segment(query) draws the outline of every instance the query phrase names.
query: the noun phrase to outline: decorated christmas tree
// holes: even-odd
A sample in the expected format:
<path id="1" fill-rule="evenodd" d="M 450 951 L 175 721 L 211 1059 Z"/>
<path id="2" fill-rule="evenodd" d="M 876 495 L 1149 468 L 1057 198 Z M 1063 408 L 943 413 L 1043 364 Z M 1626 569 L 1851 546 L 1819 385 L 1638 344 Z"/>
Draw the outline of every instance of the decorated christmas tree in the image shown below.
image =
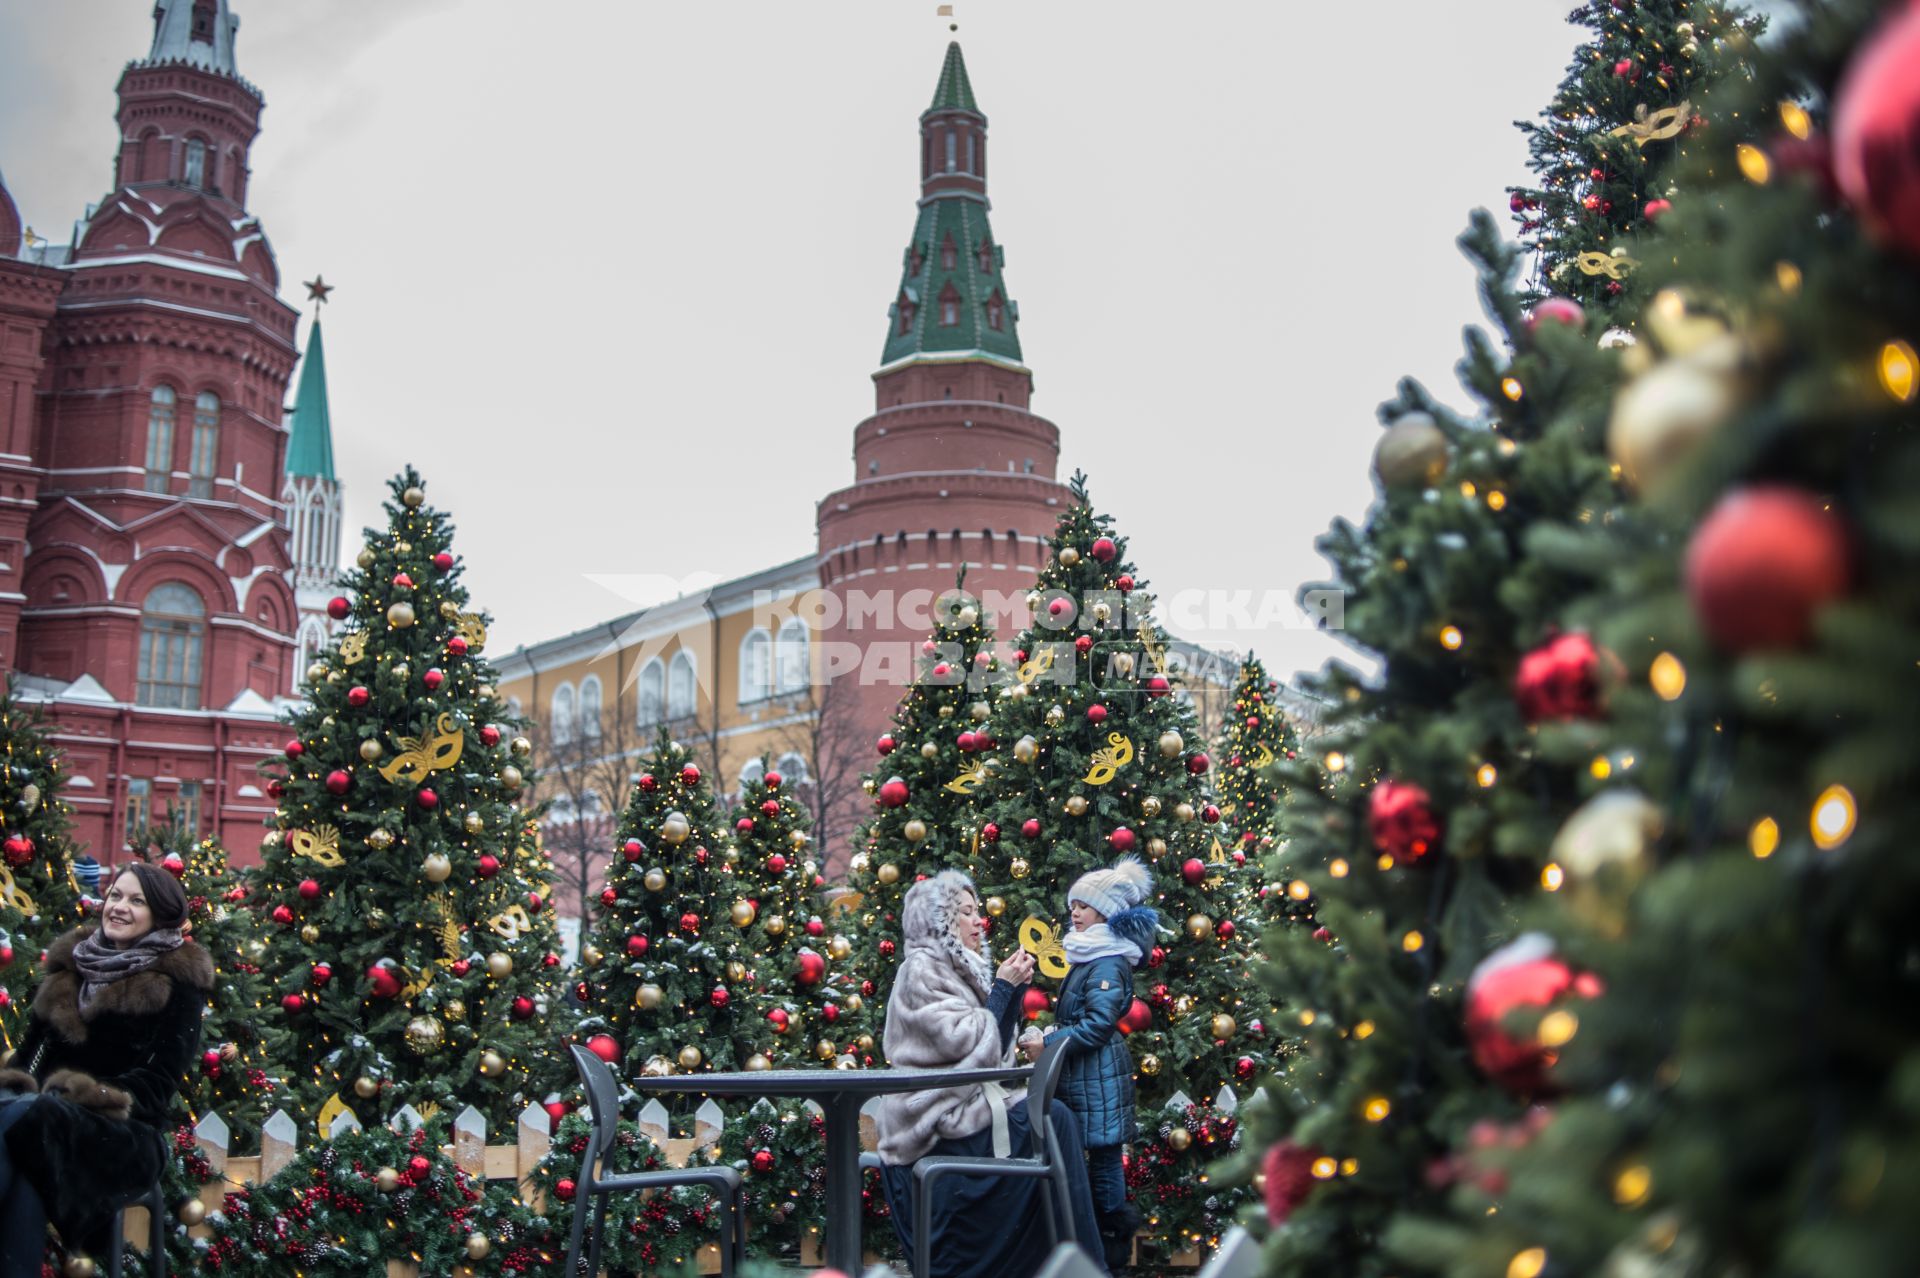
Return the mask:
<path id="1" fill-rule="evenodd" d="M 1509 203 L 1525 242 L 1536 251 L 1544 287 L 1559 296 L 1627 316 L 1638 312 L 1625 288 L 1646 249 L 1645 234 L 1680 196 L 1672 164 L 1707 137 L 1698 103 L 1705 87 L 1717 73 L 1716 56 L 1744 49 L 1761 25 L 1731 7 L 1702 0 L 1591 0 L 1573 9 L 1567 21 L 1591 33 L 1575 50 L 1567 74 L 1539 121 L 1519 124 L 1528 141 L 1536 184 L 1510 187 Z"/>
<path id="2" fill-rule="evenodd" d="M 662 733 L 642 769 L 614 836 L 616 852 L 591 933 L 583 945 L 585 1000 L 579 1032 L 591 1048 L 628 1072 L 743 1068 L 751 1057 L 741 1019 L 751 1014 L 748 966 L 739 925 L 752 914 L 725 819 L 692 752 Z"/>
<path id="3" fill-rule="evenodd" d="M 1642 441 L 1662 423 L 1648 417 L 1676 384 L 1712 391 L 1657 453 L 1631 457 L 1635 499 L 1610 527 L 1568 526 L 1552 549 L 1596 588 L 1568 611 L 1618 657 L 1623 673 L 1600 752 L 1615 772 L 1562 829 L 1554 849 L 1565 885 L 1528 916 L 1542 934 L 1501 978 L 1534 991 L 1486 1037 L 1541 1105 L 1520 1128 L 1489 1129 L 1464 1154 L 1447 1221 L 1402 1222 L 1394 1250 L 1429 1255 L 1449 1274 L 1898 1274 L 1920 1253 L 1920 1130 L 1914 1122 L 1920 1061 L 1912 921 L 1920 896 L 1910 844 L 1920 792 L 1911 724 L 1920 705 L 1913 476 L 1920 473 L 1920 156 L 1911 145 L 1920 108 L 1920 9 L 1853 2 L 1803 6 L 1751 60 L 1752 74 L 1708 93 L 1712 146 L 1683 165 L 1667 255 L 1643 277 L 1663 329 L 1637 347 L 1608 419 Z"/>
<path id="4" fill-rule="evenodd" d="M 367 1123 L 411 1103 L 421 1113 L 478 1108 L 502 1131 L 562 1073 L 546 1013 L 559 974 L 552 919 L 545 902 L 551 875 L 524 802 L 529 780 L 520 767 L 531 746 L 516 730 L 485 657 L 486 618 L 468 609 L 448 516 L 426 504 L 420 476 L 409 470 L 391 482 L 387 529 L 373 530 L 331 611 L 345 626 L 310 672 L 283 762 L 272 768 L 270 791 L 280 799 L 257 880 L 256 902 L 272 924 L 263 968 L 286 1033 L 290 1085 L 308 1122 L 350 1107 Z"/>
<path id="5" fill-rule="evenodd" d="M 992 630 L 977 601 L 964 590 L 964 573 L 954 591 L 937 602 L 937 624 L 922 645 L 917 676 L 876 745 L 881 761 L 863 782 L 876 796 L 884 785 L 890 798 L 905 787 L 905 803 L 881 803 L 856 832 L 849 884 L 857 895 L 853 969 L 861 978 L 859 1009 L 853 1021 L 856 1048 L 863 1063 L 872 1063 L 877 1051 L 867 1041 L 881 1039 L 901 935 L 899 916 L 905 893 L 918 878 L 951 868 L 973 872 L 984 825 L 974 807 L 980 762 L 996 748 L 987 726 L 997 665 L 991 649 Z"/>
<path id="6" fill-rule="evenodd" d="M 1215 747 L 1218 803 L 1225 828 L 1224 839 L 1235 865 L 1253 864 L 1254 872 L 1238 877 L 1265 903 L 1256 911 L 1274 918 L 1310 918 L 1310 902 L 1286 895 L 1285 883 L 1293 877 L 1283 872 L 1272 886 L 1262 881 L 1259 869 L 1276 847 L 1284 791 L 1275 771 L 1276 764 L 1296 758 L 1299 739 L 1279 706 L 1279 685 L 1251 653 L 1240 667 Z"/>
<path id="7" fill-rule="evenodd" d="M 70 810 L 59 795 L 65 780 L 58 754 L 50 744 L 40 717 L 16 698 L 10 685 L 0 689 L 0 866 L 0 1055 L 11 1050 L 20 1040 L 38 976 L 41 953 L 52 940 L 82 921 L 82 892 L 71 871 Z"/>

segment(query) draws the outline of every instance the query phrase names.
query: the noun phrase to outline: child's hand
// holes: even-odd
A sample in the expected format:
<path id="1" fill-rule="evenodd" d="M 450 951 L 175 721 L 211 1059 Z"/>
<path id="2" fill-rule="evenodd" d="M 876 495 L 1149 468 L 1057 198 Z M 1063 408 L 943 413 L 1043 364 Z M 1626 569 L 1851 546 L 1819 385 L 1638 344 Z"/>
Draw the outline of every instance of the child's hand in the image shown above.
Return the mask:
<path id="1" fill-rule="evenodd" d="M 1034 969 L 1035 961 L 1032 955 L 1023 950 L 1017 950 L 1000 964 L 995 977 L 1016 986 L 1030 983 Z"/>

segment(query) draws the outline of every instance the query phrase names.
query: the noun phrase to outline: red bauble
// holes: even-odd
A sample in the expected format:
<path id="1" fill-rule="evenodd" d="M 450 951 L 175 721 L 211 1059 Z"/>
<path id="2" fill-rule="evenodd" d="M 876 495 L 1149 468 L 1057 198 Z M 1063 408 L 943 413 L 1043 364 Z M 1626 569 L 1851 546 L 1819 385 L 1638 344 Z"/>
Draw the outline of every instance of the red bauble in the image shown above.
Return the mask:
<path id="1" fill-rule="evenodd" d="M 543 1103 L 543 1108 L 550 1118 L 550 1134 L 555 1131 L 568 1114 L 572 1112 L 572 1106 L 563 1101 L 555 1100 Z"/>
<path id="2" fill-rule="evenodd" d="M 811 950 L 803 949 L 798 955 L 796 969 L 796 980 L 799 985 L 811 987 L 816 984 L 825 976 L 825 961 L 819 954 Z"/>
<path id="3" fill-rule="evenodd" d="M 1779 485 L 1739 489 L 1725 496 L 1695 531 L 1686 555 L 1685 576 L 1690 602 L 1706 633 L 1717 645 L 1734 652 L 1800 646 L 1810 638 L 1814 618 L 1822 606 L 1846 592 L 1850 573 L 1849 539 L 1844 521 L 1817 498 L 1800 490 Z"/>
<path id="4" fill-rule="evenodd" d="M 1155 698 L 1167 695 L 1171 688 L 1170 680 L 1164 675 L 1156 674 L 1148 677 L 1145 684 L 1149 697 Z"/>
<path id="5" fill-rule="evenodd" d="M 221 1060 L 218 1048 L 207 1048 L 202 1055 L 202 1063 L 203 1069 L 210 1072 L 217 1071 Z"/>
<path id="6" fill-rule="evenodd" d="M 324 987 L 330 980 L 333 974 L 330 964 L 323 961 L 314 963 L 310 971 L 310 982 L 317 987 Z"/>
<path id="7" fill-rule="evenodd" d="M 777 799 L 768 798 L 759 805 L 762 813 L 770 817 L 777 816 L 780 811 L 780 805 Z"/>
<path id="8" fill-rule="evenodd" d="M 1109 833 L 1107 841 L 1115 851 L 1123 853 L 1133 850 L 1136 842 L 1136 836 L 1130 828 L 1122 826 L 1116 828 Z"/>
<path id="9" fill-rule="evenodd" d="M 1656 199 L 1650 201 L 1644 206 L 1643 214 L 1647 221 L 1651 223 L 1656 221 L 1665 214 L 1670 211 L 1672 206 L 1670 201 L 1666 199 Z"/>
<path id="10" fill-rule="evenodd" d="M 468 641 L 462 636 L 456 635 L 449 638 L 446 645 L 446 649 L 451 655 L 464 656 L 468 652 L 469 646 Z"/>
<path id="11" fill-rule="evenodd" d="M 766 860 L 766 868 L 769 873 L 777 876 L 786 872 L 788 866 L 785 856 L 779 853 L 772 853 Z"/>
<path id="12" fill-rule="evenodd" d="M 1048 613 L 1056 618 L 1064 614 L 1070 606 L 1069 601 L 1063 598 L 1056 597 L 1048 603 Z"/>
<path id="13" fill-rule="evenodd" d="M 1148 955 L 1147 964 L 1148 968 L 1158 968 L 1164 964 L 1166 957 L 1166 953 L 1163 947 L 1154 946 Z"/>
<path id="14" fill-rule="evenodd" d="M 1102 536 L 1095 539 L 1089 548 L 1089 552 L 1095 560 L 1104 563 L 1110 562 L 1116 557 L 1117 547 L 1112 538 Z"/>
<path id="15" fill-rule="evenodd" d="M 829 1001 L 822 1006 L 821 1013 L 824 1020 L 829 1023 L 836 1023 L 840 1014 L 838 1005 Z"/>
<path id="16" fill-rule="evenodd" d="M 285 791 L 284 782 L 277 777 L 269 780 L 265 788 L 267 796 L 276 799 L 284 795 Z"/>
<path id="17" fill-rule="evenodd" d="M 403 589 L 411 589 L 415 584 L 408 573 L 398 572 L 392 579 L 392 586 Z"/>
<path id="18" fill-rule="evenodd" d="M 610 908 L 616 904 L 618 899 L 618 895 L 616 889 L 608 887 L 603 889 L 600 895 L 600 899 L 603 905 Z"/>
<path id="19" fill-rule="evenodd" d="M 881 785 L 877 793 L 877 799 L 881 806 L 895 808 L 903 806 L 909 799 L 909 789 L 903 778 L 894 776 Z"/>
<path id="20" fill-rule="evenodd" d="M 437 807 L 439 800 L 437 792 L 429 788 L 423 788 L 416 792 L 416 800 L 421 807 L 430 810 Z"/>
<path id="21" fill-rule="evenodd" d="M 1208 771 L 1211 765 L 1210 757 L 1205 752 L 1196 752 L 1187 759 L 1187 769 L 1190 774 L 1197 775 L 1203 774 Z"/>
<path id="22" fill-rule="evenodd" d="M 570 1177 L 563 1177 L 555 1182 L 555 1196 L 563 1201 L 572 1201 L 576 1194 L 577 1188 L 576 1182 Z"/>
<path id="23" fill-rule="evenodd" d="M 344 620 L 351 614 L 351 602 L 346 598 L 339 595 L 330 600 L 327 606 L 328 615 L 335 620 Z"/>
<path id="24" fill-rule="evenodd" d="M 1578 330 L 1584 326 L 1585 316 L 1583 308 L 1571 299 L 1556 296 L 1544 299 L 1527 315 L 1526 326 L 1529 333 L 1537 333 L 1544 323 L 1556 323 Z"/>
<path id="25" fill-rule="evenodd" d="M 709 998 L 710 1004 L 716 1008 L 726 1008 L 730 1001 L 729 991 L 723 986 L 716 986 L 710 993 Z"/>
<path id="26" fill-rule="evenodd" d="M 496 875 L 500 868 L 500 863 L 497 857 L 491 854 L 482 854 L 476 861 L 476 874 L 483 880 L 490 879 Z"/>
<path id="27" fill-rule="evenodd" d="M 1632 59 L 1624 59 L 1617 60 L 1613 67 L 1613 71 L 1616 76 L 1625 77 L 1632 74 L 1634 67 Z"/>
<path id="28" fill-rule="evenodd" d="M 755 1173 L 764 1174 L 771 1172 L 775 1165 L 775 1157 L 771 1151 L 766 1149 L 760 1149 L 753 1152 L 750 1159 L 751 1168 Z"/>
<path id="29" fill-rule="evenodd" d="M 988 822 L 982 827 L 981 834 L 983 841 L 990 843 L 998 842 L 1001 836 L 1001 830 L 997 823 Z"/>
<path id="30" fill-rule="evenodd" d="M 396 970 L 392 966 L 384 964 L 376 964 L 367 970 L 366 974 L 370 992 L 375 998 L 396 998 L 404 986 Z"/>
<path id="31" fill-rule="evenodd" d="M 1073 643 L 1077 654 L 1084 655 L 1090 652 L 1094 642 L 1091 636 L 1083 634 L 1077 637 Z"/>
<path id="32" fill-rule="evenodd" d="M 747 816 L 742 816 L 735 821 L 735 828 L 737 833 L 744 835 L 750 834 L 754 828 L 754 822 L 752 818 Z"/>
<path id="33" fill-rule="evenodd" d="M 682 767 L 680 775 L 682 783 L 689 787 L 697 786 L 701 778 L 701 771 L 696 765 L 689 763 Z"/>
<path id="34" fill-rule="evenodd" d="M 553 952 L 548 952 L 542 959 L 542 965 L 549 969 L 558 967 L 560 963 L 559 955 Z"/>
<path id="35" fill-rule="evenodd" d="M 1104 722 L 1108 716 L 1108 710 L 1104 705 L 1096 702 L 1088 706 L 1086 712 L 1086 717 L 1088 721 L 1096 725 Z"/>
<path id="36" fill-rule="evenodd" d="M 962 753 L 970 753 L 974 751 L 976 742 L 975 733 L 970 730 L 963 730 L 956 738 L 956 746 Z"/>
<path id="37" fill-rule="evenodd" d="M 351 774 L 345 770 L 335 769 L 328 774 L 325 780 L 325 788 L 334 795 L 343 795 L 351 788 Z"/>
<path id="38" fill-rule="evenodd" d="M 450 966 L 451 972 L 457 977 L 465 977 L 471 970 L 472 965 L 470 959 L 462 958 L 454 961 Z"/>
<path id="39" fill-rule="evenodd" d="M 531 1019 L 536 1008 L 532 999 L 523 995 L 514 998 L 510 1006 L 510 1013 L 513 1019 L 520 1020 Z"/>
<path id="40" fill-rule="evenodd" d="M 1583 633 L 1565 633 L 1526 654 L 1518 664 L 1513 693 L 1523 716 L 1530 722 L 1594 717 L 1598 711 L 1600 655 L 1592 640 Z"/>
<path id="41" fill-rule="evenodd" d="M 1152 1024 L 1152 1011 L 1148 1004 L 1135 997 L 1116 1022 L 1116 1026 L 1122 1034 L 1128 1034 L 1149 1029 Z"/>
<path id="42" fill-rule="evenodd" d="M 626 943 L 626 950 L 630 957 L 637 958 L 644 956 L 648 951 L 650 942 L 646 936 L 637 934 L 629 937 Z"/>
<path id="43" fill-rule="evenodd" d="M 184 879 L 186 868 L 184 860 L 176 853 L 169 853 L 161 861 L 161 867 L 170 874 L 177 879 Z"/>
<path id="44" fill-rule="evenodd" d="M 1254 1077 L 1257 1070 L 1257 1064 L 1253 1057 L 1242 1056 L 1235 1062 L 1235 1072 L 1236 1078 L 1242 1081 L 1249 1081 Z"/>
<path id="45" fill-rule="evenodd" d="M 347 701 L 350 707 L 361 708 L 368 704 L 371 696 L 370 691 L 367 687 L 357 685 L 349 689 L 347 696 Z"/>
<path id="46" fill-rule="evenodd" d="M 897 746 L 895 738 L 889 734 L 883 734 L 877 739 L 876 746 L 879 755 L 885 756 L 891 753 Z"/>
<path id="47" fill-rule="evenodd" d="M 322 893 L 322 887 L 316 880 L 308 878 L 301 881 L 298 886 L 297 890 L 300 897 L 305 900 L 311 901 L 319 898 Z"/>
<path id="48" fill-rule="evenodd" d="M 1510 194 L 1509 207 L 1512 212 L 1519 213 L 1525 210 L 1527 206 L 1527 196 L 1517 191 Z"/>
<path id="49" fill-rule="evenodd" d="M 298 992 L 282 996 L 281 1003 L 283 1010 L 289 1014 L 296 1014 L 302 1012 L 306 1006 L 306 997 Z"/>
<path id="50" fill-rule="evenodd" d="M 1198 858 L 1189 858 L 1182 866 L 1182 876 L 1189 885 L 1196 885 L 1204 879 L 1206 872 L 1206 864 Z"/>
<path id="51" fill-rule="evenodd" d="M 679 926 L 682 931 L 692 935 L 697 935 L 700 929 L 701 920 L 697 912 L 687 911 L 682 914 L 679 919 Z"/>
<path id="52" fill-rule="evenodd" d="M 890 939 L 884 939 L 879 942 L 878 951 L 883 958 L 890 958 L 894 955 L 896 948 L 896 943 Z"/>
<path id="53" fill-rule="evenodd" d="M 1201 814 L 1204 821 L 1209 824 L 1216 823 L 1221 819 L 1221 812 L 1217 805 L 1209 803 L 1204 806 Z"/>
<path id="54" fill-rule="evenodd" d="M 430 691 L 437 690 L 442 684 L 445 678 L 444 673 L 437 668 L 429 668 L 423 675 L 423 684 Z"/>
<path id="55" fill-rule="evenodd" d="M 805 929 L 809 936 L 816 937 L 824 934 L 825 928 L 824 922 L 818 916 L 809 919 L 805 925 Z"/>
<path id="56" fill-rule="evenodd" d="M 611 1035 L 599 1034 L 591 1037 L 586 1044 L 587 1049 L 607 1064 L 614 1064 L 620 1059 L 621 1051 L 619 1044 Z"/>
<path id="57" fill-rule="evenodd" d="M 643 773 L 637 779 L 636 784 L 641 792 L 651 794 L 655 792 L 658 784 L 656 778 L 650 773 Z"/>
<path id="58" fill-rule="evenodd" d="M 1129 574 L 1122 573 L 1115 580 L 1115 586 L 1123 594 L 1131 592 L 1135 584 L 1134 578 Z"/>
<path id="59" fill-rule="evenodd" d="M 942 661 L 934 664 L 931 669 L 931 673 L 935 679 L 945 679 L 951 672 L 951 666 L 946 662 Z"/>
<path id="60" fill-rule="evenodd" d="M 292 740 L 287 742 L 283 749 L 284 754 L 290 758 L 296 758 L 303 754 L 305 750 L 304 744 L 297 740 Z"/>
<path id="61" fill-rule="evenodd" d="M 1041 822 L 1036 818 L 1028 818 L 1022 822 L 1021 831 L 1023 837 L 1029 839 L 1038 838 L 1041 832 Z"/>
<path id="62" fill-rule="evenodd" d="M 9 865 L 16 867 L 24 866 L 33 856 L 35 848 L 31 839 L 25 835 L 13 834 L 6 839 L 4 845 L 4 856 Z"/>
<path id="63" fill-rule="evenodd" d="M 1368 819 L 1373 844 L 1377 850 L 1391 857 L 1397 864 L 1406 865 L 1421 861 L 1439 844 L 1442 828 L 1432 809 L 1430 794 L 1418 784 L 1384 779 L 1370 792 Z"/>
<path id="64" fill-rule="evenodd" d="M 501 733 L 498 727 L 489 724 L 481 727 L 479 734 L 481 741 L 486 747 L 491 748 L 497 745 L 501 737 Z"/>
<path id="65" fill-rule="evenodd" d="M 1217 936 L 1224 940 L 1230 940 L 1236 933 L 1236 926 L 1231 919 L 1223 919 L 1217 925 L 1215 929 Z"/>
<path id="66" fill-rule="evenodd" d="M 284 904 L 274 906 L 271 915 L 272 919 L 277 923 L 283 925 L 290 925 L 294 920 L 295 916 L 291 908 Z"/>
<path id="67" fill-rule="evenodd" d="M 434 555 L 432 561 L 436 570 L 443 572 L 448 571 L 453 565 L 454 559 L 450 552 L 442 551 Z"/>
<path id="68" fill-rule="evenodd" d="M 638 839 L 627 839 L 623 845 L 622 852 L 626 862 L 633 863 L 638 861 L 644 853 L 645 849 Z"/>
<path id="69" fill-rule="evenodd" d="M 1888 19 L 1856 54 L 1836 94 L 1832 131 L 1835 175 L 1842 192 L 1860 210 L 1864 220 L 1889 241 L 1911 253 L 1920 254 L 1920 148 L 1914 144 L 1920 128 L 1920 9 L 1910 4 Z"/>
<path id="70" fill-rule="evenodd" d="M 782 777 L 778 772 L 770 771 L 764 774 L 763 780 L 765 785 L 768 790 L 777 790 L 780 786 L 782 782 Z"/>
<path id="71" fill-rule="evenodd" d="M 1518 1093 L 1535 1093 L 1547 1086 L 1546 1072 L 1557 1055 L 1535 1038 L 1508 1031 L 1502 1024 L 1509 1014 L 1521 1008 L 1545 1009 L 1569 994 L 1590 998 L 1600 993 L 1600 981 L 1588 974 L 1577 975 L 1555 955 L 1552 941 L 1542 933 L 1530 933 L 1495 951 L 1480 963 L 1468 980 L 1464 1012 L 1464 1028 L 1476 1065 L 1493 1080 Z"/>
<path id="72" fill-rule="evenodd" d="M 1262 1159 L 1263 1191 L 1268 1222 L 1275 1228 L 1282 1226 L 1311 1193 L 1316 1182 L 1312 1169 L 1321 1156 L 1317 1148 L 1301 1146 L 1290 1140 L 1283 1140 L 1270 1148 Z"/>
<path id="73" fill-rule="evenodd" d="M 1045 991 L 1036 987 L 1029 987 L 1022 996 L 1022 1007 L 1025 1018 L 1032 1021 L 1050 1009 L 1050 998 Z"/>

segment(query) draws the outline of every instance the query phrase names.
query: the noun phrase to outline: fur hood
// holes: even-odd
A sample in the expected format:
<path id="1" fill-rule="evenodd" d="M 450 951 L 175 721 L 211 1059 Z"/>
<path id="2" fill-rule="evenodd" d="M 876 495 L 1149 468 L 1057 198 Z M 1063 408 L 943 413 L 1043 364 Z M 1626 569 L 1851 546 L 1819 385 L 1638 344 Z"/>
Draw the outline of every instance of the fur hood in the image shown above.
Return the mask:
<path id="1" fill-rule="evenodd" d="M 210 955 L 190 938 L 158 959 L 151 967 L 124 977 L 101 988 L 83 1012 L 79 1006 L 80 976 L 73 958 L 74 948 L 95 929 L 91 926 L 74 929 L 51 944 L 44 960 L 44 978 L 33 1002 L 34 1014 L 71 1043 L 86 1043 L 91 1023 L 104 1015 L 153 1016 L 167 1006 L 177 981 L 207 994 L 215 985 L 215 967 Z"/>
<path id="2" fill-rule="evenodd" d="M 902 909 L 902 933 L 907 951 L 926 950 L 953 968 L 956 973 L 973 984 L 983 1000 L 992 989 L 992 968 L 984 955 L 966 948 L 955 933 L 954 924 L 963 894 L 978 897 L 977 888 L 968 876 L 957 870 L 945 870 L 910 888 Z"/>

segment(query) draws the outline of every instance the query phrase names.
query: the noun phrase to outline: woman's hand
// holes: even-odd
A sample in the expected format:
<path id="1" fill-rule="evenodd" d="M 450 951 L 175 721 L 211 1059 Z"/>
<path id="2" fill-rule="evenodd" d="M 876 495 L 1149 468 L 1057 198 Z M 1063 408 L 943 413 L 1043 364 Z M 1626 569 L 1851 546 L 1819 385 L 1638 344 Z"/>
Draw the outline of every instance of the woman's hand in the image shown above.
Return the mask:
<path id="1" fill-rule="evenodd" d="M 1020 1051 L 1029 1062 L 1037 1061 L 1044 1047 L 1045 1041 L 1044 1033 L 1030 1027 L 1020 1038 L 1018 1045 Z"/>
<path id="2" fill-rule="evenodd" d="M 1035 961 L 1032 955 L 1023 950 L 1017 950 L 1002 962 L 996 972 L 996 978 L 1017 986 L 1030 983 L 1034 969 Z"/>

